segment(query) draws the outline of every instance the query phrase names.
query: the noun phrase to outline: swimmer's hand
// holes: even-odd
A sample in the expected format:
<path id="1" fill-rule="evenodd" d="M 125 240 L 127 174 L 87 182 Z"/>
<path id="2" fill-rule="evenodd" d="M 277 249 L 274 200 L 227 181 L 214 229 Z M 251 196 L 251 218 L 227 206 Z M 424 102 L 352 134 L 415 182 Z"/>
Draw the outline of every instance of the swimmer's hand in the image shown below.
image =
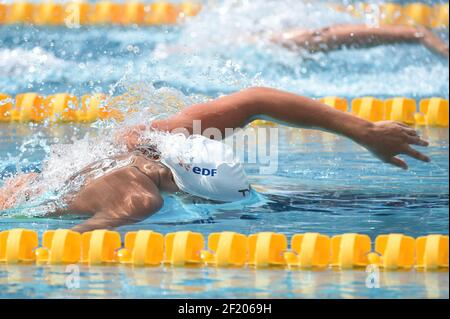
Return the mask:
<path id="1" fill-rule="evenodd" d="M 421 43 L 425 46 L 431 50 L 444 57 L 449 57 L 449 48 L 447 44 L 431 31 L 423 27 L 419 27 L 417 33 L 416 31 L 416 36 L 419 38 Z"/>
<path id="2" fill-rule="evenodd" d="M 422 153 L 411 147 L 411 145 L 428 146 L 428 142 L 422 139 L 414 129 L 402 123 L 391 121 L 381 121 L 369 126 L 361 139 L 357 140 L 357 142 L 365 147 L 378 158 L 387 163 L 397 166 L 406 170 L 408 166 L 406 162 L 398 157 L 396 155 L 404 154 L 424 162 L 430 162 L 430 158 Z"/>
<path id="3" fill-rule="evenodd" d="M 26 174 L 20 174 L 14 177 L 12 177 L 6 180 L 3 187 L 0 188 L 0 211 L 15 207 L 22 198 L 28 200 L 31 196 L 38 195 L 43 191 L 43 189 L 37 188 L 30 188 L 31 184 L 37 180 L 40 174 L 34 173 L 28 173 Z"/>
<path id="4" fill-rule="evenodd" d="M 117 133 L 115 139 L 118 144 L 122 144 L 122 142 L 126 146 L 128 151 L 133 151 L 137 149 L 137 148 L 140 144 L 142 133 L 146 130 L 146 126 L 144 125 L 138 125 L 131 127 L 121 131 Z"/>

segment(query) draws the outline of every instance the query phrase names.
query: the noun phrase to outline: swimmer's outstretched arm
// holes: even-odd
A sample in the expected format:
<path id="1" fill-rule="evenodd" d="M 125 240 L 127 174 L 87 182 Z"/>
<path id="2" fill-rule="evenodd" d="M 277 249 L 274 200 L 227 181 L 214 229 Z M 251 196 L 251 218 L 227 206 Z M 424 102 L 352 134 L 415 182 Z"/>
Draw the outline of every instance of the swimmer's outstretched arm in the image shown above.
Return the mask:
<path id="1" fill-rule="evenodd" d="M 427 146 L 429 143 L 420 138 L 414 129 L 401 123 L 390 121 L 385 121 L 373 123 L 352 115 L 332 108 L 316 100 L 282 91 L 268 88 L 252 88 L 208 102 L 191 106 L 166 120 L 159 120 L 152 123 L 154 129 L 165 131 L 171 131 L 185 128 L 192 135 L 194 120 L 201 120 L 202 130 L 209 128 L 218 128 L 224 137 L 227 128 L 241 128 L 256 119 L 269 119 L 289 126 L 318 129 L 345 136 L 366 148 L 382 161 L 407 169 L 408 167 L 405 161 L 396 156 L 400 154 L 404 154 L 425 162 L 429 162 L 430 158 L 410 146 L 414 145 Z M 138 141 L 131 135 L 126 138 L 127 145 L 132 148 Z"/>
<path id="2" fill-rule="evenodd" d="M 445 57 L 449 57 L 449 49 L 447 44 L 431 31 L 423 27 L 418 27 L 395 25 L 378 26 L 356 25 L 348 24 L 350 25 L 338 25 L 316 30 L 296 30 L 272 37 L 273 41 L 292 48 L 301 47 L 310 51 L 326 51 L 338 49 L 345 46 L 362 47 L 374 46 L 392 43 L 400 43 L 404 42 L 421 43 L 429 49 Z"/>

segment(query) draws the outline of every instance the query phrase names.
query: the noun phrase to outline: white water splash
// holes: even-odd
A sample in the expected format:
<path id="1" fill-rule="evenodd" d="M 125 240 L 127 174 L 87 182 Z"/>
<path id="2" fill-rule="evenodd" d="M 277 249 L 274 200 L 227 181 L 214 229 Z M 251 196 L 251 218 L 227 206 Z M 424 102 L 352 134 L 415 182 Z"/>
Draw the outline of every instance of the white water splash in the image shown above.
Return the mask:
<path id="1" fill-rule="evenodd" d="M 25 75 L 30 74 L 35 75 L 32 79 L 36 81 L 42 81 L 49 78 L 50 76 L 54 75 L 56 70 L 60 70 L 71 67 L 71 63 L 55 57 L 51 52 L 48 52 L 39 47 L 36 47 L 30 50 L 26 50 L 22 48 L 8 49 L 0 49 L 0 69 L 2 72 L 2 76 L 15 77 L 22 77 Z"/>
<path id="2" fill-rule="evenodd" d="M 42 163 L 42 172 L 37 179 L 31 181 L 26 188 L 20 188 L 14 193 L 21 208 L 10 212 L 34 216 L 42 215 L 55 208 L 55 205 L 44 205 L 49 201 L 58 202 L 62 196 L 75 191 L 84 184 L 84 179 L 74 178 L 75 174 L 94 162 L 100 162 L 100 170 L 93 173 L 96 178 L 106 173 L 111 158 L 127 153 L 126 146 L 120 138 L 121 134 L 133 125 L 142 124 L 150 125 L 154 119 L 167 116 L 173 114 L 181 108 L 192 103 L 204 100 L 201 96 L 193 96 L 189 97 L 174 89 L 164 88 L 156 89 L 148 84 L 125 82 L 129 93 L 134 92 L 131 96 L 133 100 L 118 101 L 114 106 L 119 108 L 128 115 L 122 123 L 99 120 L 92 125 L 98 127 L 95 137 L 87 134 L 81 139 L 73 138 L 71 143 L 57 143 L 52 145 L 42 144 L 41 136 L 37 134 L 25 139 L 19 147 L 19 156 L 6 160 L 10 164 L 15 164 L 17 168 L 26 164 L 30 153 L 37 148 L 44 149 L 46 156 Z M 161 145 L 161 151 L 165 152 L 183 141 L 166 133 L 153 131 L 147 134 L 155 143 Z M 122 166 L 118 161 L 109 166 Z M 30 194 L 39 194 L 30 199 Z M 8 184 L 8 180 L 3 183 Z"/>

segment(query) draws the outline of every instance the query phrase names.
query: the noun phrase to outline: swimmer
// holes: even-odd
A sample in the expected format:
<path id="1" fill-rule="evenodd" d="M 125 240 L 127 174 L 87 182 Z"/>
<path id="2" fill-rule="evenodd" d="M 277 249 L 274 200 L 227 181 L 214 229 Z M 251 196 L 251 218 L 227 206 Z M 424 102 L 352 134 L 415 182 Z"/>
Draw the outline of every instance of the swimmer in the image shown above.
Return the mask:
<path id="1" fill-rule="evenodd" d="M 203 128 L 216 128 L 225 136 L 227 128 L 243 128 L 255 119 L 268 119 L 288 126 L 322 130 L 347 137 L 365 148 L 382 161 L 404 169 L 408 168 L 407 163 L 396 155 L 403 154 L 424 162 L 429 162 L 430 158 L 410 145 L 428 146 L 428 142 L 422 139 L 414 129 L 402 123 L 387 121 L 373 123 L 344 112 L 336 110 L 313 99 L 269 88 L 250 88 L 242 91 L 207 102 L 193 105 L 166 119 L 156 120 L 146 125 L 136 126 L 119 135 L 118 139 L 127 146 L 129 152 L 113 159 L 112 163 L 122 163 L 98 178 L 89 175 L 102 161 L 90 165 L 76 174 L 72 178 L 86 177 L 83 186 L 76 192 L 65 197 L 66 205 L 54 213 L 59 215 L 70 214 L 85 215 L 89 217 L 86 221 L 74 227 L 76 231 L 82 232 L 98 229 L 108 229 L 141 221 L 156 213 L 163 205 L 162 193 L 182 192 L 220 202 L 229 202 L 243 200 L 250 196 L 251 187 L 244 172 L 242 164 L 235 160 L 222 161 L 221 156 L 228 151 L 222 142 L 198 135 L 190 135 L 192 150 L 192 161 L 188 163 L 178 158 L 165 157 L 160 154 L 155 144 L 143 137 L 146 129 L 168 132 L 184 128 L 189 135 L 194 133 L 194 121 L 200 120 Z M 26 184 L 26 177 L 21 176 L 19 180 L 7 182 L 5 188 L 0 191 L 0 210 L 13 206 L 12 195 Z M 34 175 L 27 175 L 32 180 L 40 177 Z"/>
<path id="2" fill-rule="evenodd" d="M 436 35 L 431 31 L 423 27 L 417 27 L 397 25 L 391 25 L 375 26 L 347 24 L 327 27 L 315 30 L 300 29 L 282 33 L 271 37 L 272 41 L 290 49 L 297 49 L 302 48 L 312 53 L 321 51 L 324 52 L 339 49 L 345 47 L 370 47 L 393 43 L 418 43 L 423 45 L 432 51 L 442 56 L 449 57 L 449 47 Z"/>
<path id="3" fill-rule="evenodd" d="M 394 25 L 387 25 L 373 26 L 362 24 L 342 24 L 316 29 L 296 29 L 279 33 L 269 32 L 265 33 L 269 40 L 274 43 L 293 51 L 305 50 L 311 53 L 326 52 L 337 50 L 347 47 L 352 48 L 365 48 L 398 43 L 404 43 L 419 44 L 423 45 L 431 51 L 437 54 L 447 58 L 449 57 L 449 47 L 442 39 L 430 30 L 422 26 L 416 27 L 412 26 Z M 169 47 L 170 52 L 178 54 L 182 52 L 186 54 L 193 54 L 192 50 L 188 50 L 183 47 Z M 254 43 L 261 41 L 261 34 L 245 38 L 246 42 Z"/>

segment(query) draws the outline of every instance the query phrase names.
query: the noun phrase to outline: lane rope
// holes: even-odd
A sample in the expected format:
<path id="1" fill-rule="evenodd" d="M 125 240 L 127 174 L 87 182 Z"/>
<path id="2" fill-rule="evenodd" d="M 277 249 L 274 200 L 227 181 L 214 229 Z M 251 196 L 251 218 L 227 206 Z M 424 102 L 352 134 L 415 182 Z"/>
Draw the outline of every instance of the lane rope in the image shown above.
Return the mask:
<path id="1" fill-rule="evenodd" d="M 33 264 L 67 264 L 82 263 L 90 265 L 108 264 L 113 265 L 158 266 L 163 264 L 173 266 L 256 267 L 254 268 L 281 267 L 291 269 L 321 269 L 330 267 L 340 269 L 354 269 L 375 265 L 385 270 L 396 270 L 417 268 L 423 270 L 435 270 L 448 267 L 449 249 L 449 235 L 432 234 L 415 238 L 402 234 L 387 234 L 377 236 L 373 244 L 369 235 L 352 233 L 341 234 L 331 237 L 317 233 L 296 234 L 292 236 L 290 246 L 284 233 L 264 232 L 247 235 L 234 232 L 219 232 L 209 234 L 206 248 L 206 242 L 201 232 L 181 231 L 164 235 L 150 230 L 131 231 L 125 234 L 123 243 L 119 232 L 107 230 L 95 230 L 81 234 L 77 232 L 65 229 L 52 230 L 44 232 L 40 242 L 36 231 L 24 229 L 11 229 L 0 232 L 0 263 L 14 264 L 18 263 Z"/>

